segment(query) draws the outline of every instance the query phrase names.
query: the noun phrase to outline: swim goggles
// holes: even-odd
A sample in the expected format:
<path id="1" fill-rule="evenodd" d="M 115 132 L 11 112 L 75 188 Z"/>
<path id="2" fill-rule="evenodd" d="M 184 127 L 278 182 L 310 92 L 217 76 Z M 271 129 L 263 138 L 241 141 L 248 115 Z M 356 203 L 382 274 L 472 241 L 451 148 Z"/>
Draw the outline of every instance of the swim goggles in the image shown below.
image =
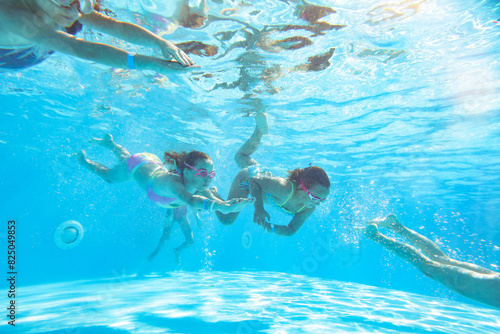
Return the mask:
<path id="1" fill-rule="evenodd" d="M 64 8 L 68 8 L 72 6 L 72 4 L 76 2 L 77 4 L 78 11 L 82 14 L 88 14 L 92 12 L 95 5 L 96 0 L 76 0 L 71 3 L 71 4 L 64 6 L 59 3 L 55 0 L 51 0 L 53 3 L 60 7 Z"/>
<path id="2" fill-rule="evenodd" d="M 323 199 L 313 195 L 311 193 L 305 186 L 302 180 L 302 176 L 300 180 L 300 185 L 302 188 L 308 195 L 312 202 L 318 204 L 326 199 L 327 198 L 323 198 Z"/>
<path id="3" fill-rule="evenodd" d="M 197 172 L 194 176 L 200 175 L 198 176 L 202 177 L 206 177 L 209 176 L 210 178 L 214 178 L 215 176 L 215 171 L 208 172 L 206 169 L 197 169 L 188 164 L 184 162 L 184 165 L 192 169 L 197 171 Z"/>

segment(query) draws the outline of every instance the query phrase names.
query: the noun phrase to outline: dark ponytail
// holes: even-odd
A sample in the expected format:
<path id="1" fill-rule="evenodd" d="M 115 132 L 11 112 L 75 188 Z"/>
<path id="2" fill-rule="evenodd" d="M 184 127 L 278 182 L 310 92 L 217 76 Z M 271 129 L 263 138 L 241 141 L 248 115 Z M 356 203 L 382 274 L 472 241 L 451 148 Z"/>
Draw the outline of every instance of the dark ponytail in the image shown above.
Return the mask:
<path id="1" fill-rule="evenodd" d="M 292 171 L 289 171 L 288 179 L 293 182 L 296 186 L 300 185 L 301 178 L 306 188 L 308 188 L 318 184 L 326 188 L 330 188 L 330 181 L 328 176 L 325 171 L 321 168 L 316 166 L 312 166 L 302 169 L 303 168 L 298 168 Z"/>
<path id="2" fill-rule="evenodd" d="M 172 150 L 164 152 L 164 164 L 166 164 L 174 166 L 174 169 L 170 169 L 170 172 L 176 173 L 182 175 L 185 168 L 184 162 L 192 166 L 196 164 L 200 160 L 211 160 L 211 158 L 206 154 L 202 152 L 198 151 L 193 151 L 189 152 L 183 151 L 179 152 Z"/>

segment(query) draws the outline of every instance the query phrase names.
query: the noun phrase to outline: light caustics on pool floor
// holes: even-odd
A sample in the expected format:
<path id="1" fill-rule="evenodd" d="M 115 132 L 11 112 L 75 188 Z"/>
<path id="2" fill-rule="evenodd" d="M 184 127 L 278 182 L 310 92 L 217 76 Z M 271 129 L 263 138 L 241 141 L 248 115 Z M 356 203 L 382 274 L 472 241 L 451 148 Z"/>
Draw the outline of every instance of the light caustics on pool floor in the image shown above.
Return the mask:
<path id="1" fill-rule="evenodd" d="M 270 272 L 174 272 L 166 276 L 154 275 L 142 277 L 121 277 L 92 281 L 80 281 L 24 287 L 19 301 L 18 320 L 15 330 L 24 333 L 205 333 L 424 333 L 483 333 L 488 334 L 500 332 L 500 311 L 492 309 L 414 294 L 357 284 Z M 1 324 L 0 332 L 6 332 L 6 324 Z"/>

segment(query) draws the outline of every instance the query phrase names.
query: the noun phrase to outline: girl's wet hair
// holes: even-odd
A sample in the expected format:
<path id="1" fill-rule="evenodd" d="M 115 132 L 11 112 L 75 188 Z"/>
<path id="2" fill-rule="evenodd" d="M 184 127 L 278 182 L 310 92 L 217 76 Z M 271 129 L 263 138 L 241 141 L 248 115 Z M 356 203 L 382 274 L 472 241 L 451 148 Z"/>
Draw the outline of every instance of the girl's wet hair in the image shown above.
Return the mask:
<path id="1" fill-rule="evenodd" d="M 321 168 L 316 166 L 311 166 L 303 169 L 301 168 L 294 169 L 296 170 L 288 171 L 288 179 L 298 186 L 302 180 L 306 188 L 312 187 L 317 184 L 330 189 L 330 181 L 328 176 L 325 171 Z"/>
<path id="2" fill-rule="evenodd" d="M 192 166 L 196 165 L 197 162 L 201 160 L 213 160 L 205 153 L 198 151 L 185 152 L 187 151 L 178 152 L 173 150 L 171 150 L 164 153 L 164 164 L 168 164 L 176 167 L 178 169 L 174 169 L 169 170 L 174 173 L 179 173 L 182 175 L 185 167 L 184 162 Z"/>

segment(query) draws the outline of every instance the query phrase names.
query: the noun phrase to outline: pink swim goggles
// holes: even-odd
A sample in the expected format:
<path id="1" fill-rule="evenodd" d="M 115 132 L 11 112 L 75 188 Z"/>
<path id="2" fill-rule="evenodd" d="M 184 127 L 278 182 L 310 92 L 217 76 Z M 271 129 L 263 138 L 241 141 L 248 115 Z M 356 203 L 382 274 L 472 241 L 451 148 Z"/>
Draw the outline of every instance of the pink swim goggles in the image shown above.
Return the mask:
<path id="1" fill-rule="evenodd" d="M 308 189 L 305 186 L 301 177 L 300 181 L 300 185 L 305 192 L 306 192 L 313 203 L 317 203 L 318 204 L 326 199 L 327 198 L 322 198 L 312 195 Z"/>
<path id="2" fill-rule="evenodd" d="M 188 164 L 184 162 L 184 165 L 192 169 L 197 171 L 197 173 L 193 176 L 207 177 L 214 178 L 215 176 L 215 171 L 208 172 L 206 169 L 197 169 Z"/>

